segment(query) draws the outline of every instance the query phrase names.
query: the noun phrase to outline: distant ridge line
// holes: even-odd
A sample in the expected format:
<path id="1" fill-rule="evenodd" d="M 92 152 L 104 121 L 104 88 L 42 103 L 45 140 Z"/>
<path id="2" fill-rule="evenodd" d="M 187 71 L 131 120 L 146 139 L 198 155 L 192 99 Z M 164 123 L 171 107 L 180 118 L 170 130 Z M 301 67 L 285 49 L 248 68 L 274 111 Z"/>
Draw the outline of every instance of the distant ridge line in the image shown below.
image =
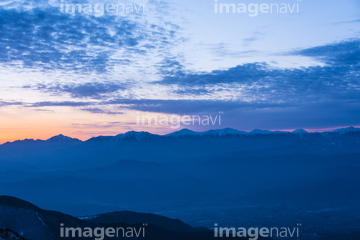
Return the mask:
<path id="1" fill-rule="evenodd" d="M 87 142 L 96 139 L 100 139 L 115 138 L 119 140 L 133 137 L 139 140 L 144 139 L 151 137 L 181 137 L 212 136 L 216 137 L 229 136 L 241 136 L 267 135 L 278 134 L 294 134 L 298 135 L 313 134 L 320 134 L 324 136 L 331 134 L 337 134 L 342 135 L 351 132 L 360 132 L 360 128 L 354 127 L 348 127 L 346 128 L 342 128 L 336 129 L 332 131 L 316 132 L 308 132 L 303 129 L 299 129 L 292 131 L 276 131 L 255 129 L 248 132 L 244 131 L 240 131 L 232 128 L 227 128 L 214 130 L 210 130 L 202 132 L 198 132 L 191 130 L 185 128 L 175 132 L 163 135 L 150 133 L 151 132 L 141 131 L 140 132 L 134 131 L 130 131 L 116 135 L 112 136 L 104 136 L 100 135 L 83 141 L 79 139 L 75 138 L 68 137 L 61 134 L 54 136 L 46 140 L 42 140 L 38 139 L 36 140 L 32 139 L 16 140 L 12 142 L 7 142 L 3 144 L 0 144 L 0 146 L 5 145 L 10 143 L 14 143 L 49 142 L 56 143 L 69 142 L 78 143 L 83 142 Z"/>

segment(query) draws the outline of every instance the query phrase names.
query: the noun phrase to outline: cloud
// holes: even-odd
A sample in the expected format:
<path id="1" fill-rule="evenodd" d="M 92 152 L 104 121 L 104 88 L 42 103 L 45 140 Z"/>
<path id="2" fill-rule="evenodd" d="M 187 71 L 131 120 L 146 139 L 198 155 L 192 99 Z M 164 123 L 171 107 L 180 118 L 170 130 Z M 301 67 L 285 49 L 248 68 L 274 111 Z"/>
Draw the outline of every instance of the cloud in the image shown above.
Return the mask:
<path id="1" fill-rule="evenodd" d="M 256 108 L 238 109 L 230 112 L 225 112 L 222 116 L 223 127 L 231 127 L 244 130 L 251 130 L 255 128 L 272 129 L 286 129 L 309 128 L 321 128 L 358 125 L 360 124 L 360 102 L 356 101 L 327 101 L 329 102 L 309 103 L 303 103 L 296 105 L 289 106 L 258 109 Z"/>
<path id="2" fill-rule="evenodd" d="M 231 124 L 253 124 L 260 121 L 279 126 L 294 122 L 311 124 L 311 121 L 327 124 L 358 121 L 358 111 L 360 96 L 360 40 L 356 39 L 295 51 L 289 51 L 288 55 L 312 58 L 323 63 L 322 65 L 291 69 L 275 68 L 266 62 L 256 62 L 239 65 L 231 68 L 206 72 L 198 72 L 187 69 L 191 64 L 182 54 L 178 43 L 184 40 L 186 32 L 172 22 L 164 20 L 164 16 L 170 16 L 171 3 L 160 1 L 154 1 L 156 18 L 150 19 L 144 16 L 120 17 L 105 15 L 101 17 L 77 14 L 72 15 L 60 13 L 59 8 L 45 0 L 16 0 L 0 5 L 0 64 L 4 67 L 13 65 L 18 72 L 22 68 L 39 69 L 47 73 L 38 78 L 34 75 L 19 85 L 27 85 L 21 90 L 25 93 L 35 89 L 44 93 L 46 101 L 31 103 L 33 99 L 27 97 L 27 103 L 9 101 L 12 96 L 0 103 L 0 106 L 19 105 L 42 109 L 46 107 L 71 107 L 96 114 L 120 115 L 124 112 L 113 110 L 114 104 L 129 110 L 177 114 L 215 114 L 220 111 L 226 113 Z M 215 41 L 211 44 L 204 42 L 199 43 L 194 47 L 209 51 L 217 59 L 235 59 L 261 52 L 247 50 L 235 52 L 229 42 L 220 43 Z M 254 32 L 239 41 L 246 46 L 262 38 L 262 32 Z M 128 84 L 136 75 L 143 85 L 138 82 Z M 44 83 L 41 85 L 33 85 L 35 81 Z"/>
<path id="3" fill-rule="evenodd" d="M 92 103 L 75 101 L 43 102 L 32 104 L 33 107 L 50 106 L 94 106 L 83 110 L 95 113 L 114 114 L 113 112 L 97 107 L 117 104 L 133 110 L 154 112 L 179 113 L 213 112 L 249 108 L 259 109 L 268 108 L 280 108 L 295 107 L 303 105 L 318 105 L 337 101 L 343 103 L 360 100 L 360 72 L 358 67 L 360 60 L 360 40 L 349 41 L 291 52 L 292 55 L 298 55 L 312 57 L 324 62 L 326 66 L 314 66 L 291 69 L 272 68 L 268 63 L 253 63 L 240 65 L 226 70 L 216 70 L 209 72 L 190 73 L 185 71 L 180 59 L 170 56 L 164 59 L 160 64 L 164 76 L 162 80 L 152 83 L 167 87 L 170 94 L 176 94 L 179 100 L 170 100 L 164 97 L 156 100 L 148 99 L 124 99 L 119 96 L 119 91 L 131 88 L 127 84 L 115 82 L 101 82 L 71 84 L 45 85 L 38 85 L 37 89 L 53 93 L 69 93 L 72 98 L 91 98 L 98 101 Z M 211 95 L 215 93 L 220 97 L 217 101 Z M 190 96 L 195 96 L 197 100 L 188 100 Z M 231 98 L 221 97 L 225 93 Z M 115 99 L 108 101 L 109 96 Z"/>
<path id="4" fill-rule="evenodd" d="M 262 102 L 254 103 L 234 101 L 196 100 L 158 100 L 144 99 L 140 100 L 118 99 L 106 104 L 120 104 L 124 108 L 137 111 L 169 114 L 186 115 L 208 115 L 217 116 L 221 115 L 222 120 L 222 124 L 219 128 L 230 127 L 245 130 L 251 130 L 256 128 L 271 129 L 317 128 L 326 127 L 360 125 L 360 102 L 356 100 L 339 101 L 331 100 L 324 102 L 306 102 L 293 103 L 289 102 L 277 103 Z"/>
<path id="5" fill-rule="evenodd" d="M 107 122 L 105 123 L 84 124 L 74 123 L 71 125 L 75 128 L 78 128 L 83 129 L 81 128 L 88 129 L 95 128 L 99 129 L 110 128 L 122 126 L 124 124 L 121 122 Z"/>
<path id="6" fill-rule="evenodd" d="M 116 111 L 111 110 L 102 105 L 101 107 L 97 106 L 97 103 L 91 102 L 86 102 L 60 101 L 48 101 L 44 102 L 40 102 L 29 104 L 22 104 L 27 107 L 36 108 L 35 111 L 51 111 L 53 110 L 41 109 L 44 107 L 72 107 L 77 108 L 80 110 L 88 112 L 95 114 L 117 115 L 121 115 L 125 113 L 124 112 Z M 2 106 L 0 101 L 0 107 Z M 85 108 L 80 108 L 82 107 L 87 107 Z"/>
<path id="7" fill-rule="evenodd" d="M 93 105 L 93 103 L 87 102 L 83 102 L 65 101 L 46 101 L 42 102 L 39 102 L 31 104 L 28 104 L 27 107 L 81 107 L 86 106 Z"/>
<path id="8" fill-rule="evenodd" d="M 242 45 L 247 46 L 248 46 L 252 43 L 259 40 L 259 39 L 266 34 L 263 33 L 258 31 L 254 31 L 256 32 L 253 32 L 251 36 L 248 37 L 243 39 L 244 44 Z"/>
<path id="9" fill-rule="evenodd" d="M 87 72 L 93 72 L 102 73 L 113 70 L 115 65 L 129 65 L 140 57 L 154 52 L 161 55 L 164 50 L 175 43 L 177 37 L 176 32 L 179 28 L 175 25 L 164 23 L 160 26 L 146 21 L 133 20 L 129 17 L 122 17 L 107 15 L 100 17 L 84 14 L 71 14 L 61 13 L 58 6 L 51 5 L 46 1 L 30 1 L 22 3 L 12 1 L 7 6 L 0 6 L 0 63 L 28 68 L 39 68 L 45 70 L 51 70 L 58 69 L 66 71 Z"/>
<path id="10" fill-rule="evenodd" d="M 164 76 L 174 76 L 180 73 L 185 70 L 185 68 L 183 64 L 175 57 L 167 57 L 164 59 L 158 64 L 159 66 L 160 73 Z"/>
<path id="11" fill-rule="evenodd" d="M 121 90 L 126 90 L 126 85 L 122 83 L 110 82 L 100 83 L 102 82 L 92 82 L 90 83 L 66 84 L 62 85 L 48 86 L 44 84 L 37 85 L 35 89 L 47 92 L 59 94 L 57 93 L 70 93 L 71 97 L 76 98 L 87 98 L 100 99 L 103 95 L 111 93 L 115 93 Z M 29 86 L 24 86 L 27 87 Z"/>
<path id="12" fill-rule="evenodd" d="M 263 78 L 268 75 L 267 64 L 263 63 L 253 63 L 249 64 L 246 64 L 225 70 L 215 70 L 209 73 L 190 73 L 180 72 L 175 76 L 165 76 L 162 81 L 156 82 L 161 84 L 170 85 L 174 84 L 184 86 L 197 86 L 212 85 L 224 83 L 240 83 L 253 82 Z"/>
<path id="13" fill-rule="evenodd" d="M 341 21 L 335 23 L 337 24 L 349 24 L 356 23 L 360 23 L 360 19 L 353 19 L 355 20 Z"/>
<path id="14" fill-rule="evenodd" d="M 19 106 L 24 104 L 21 102 L 13 102 L 1 101 L 0 99 L 0 107 L 13 106 L 17 106 L 17 105 Z"/>
<path id="15" fill-rule="evenodd" d="M 217 86 L 239 91 L 242 100 L 251 101 L 255 103 L 260 101 L 271 102 L 281 102 L 306 103 L 319 101 L 340 100 L 359 100 L 360 92 L 360 67 L 360 40 L 354 40 L 335 44 L 307 49 L 290 53 L 293 55 L 298 55 L 312 57 L 325 63 L 325 66 L 314 66 L 291 69 L 285 69 L 275 68 L 266 63 L 257 63 L 245 64 L 225 70 L 216 70 L 211 72 L 197 73 L 192 73 L 180 72 L 173 76 L 165 76 L 162 81 L 155 82 L 163 85 L 172 86 L 181 90 L 183 94 L 187 93 L 182 89 L 188 89 L 188 93 L 192 95 L 193 89 L 203 89 L 208 90 Z"/>
<path id="16" fill-rule="evenodd" d="M 205 88 L 190 88 L 184 87 L 186 88 L 181 88 L 173 91 L 174 93 L 182 95 L 197 95 L 202 95 L 211 93 L 211 90 L 209 90 Z"/>
<path id="17" fill-rule="evenodd" d="M 133 100 L 129 99 L 119 99 L 108 102 L 107 104 L 122 104 L 131 110 L 177 114 L 215 114 L 219 112 L 225 112 L 224 123 L 241 129 L 257 128 L 257 124 L 273 129 L 291 128 L 315 126 L 320 127 L 325 126 L 356 125 L 360 123 L 359 113 L 360 105 L 360 70 L 359 65 L 360 61 L 359 40 L 349 41 L 296 51 L 290 54 L 311 57 L 326 64 L 322 66 L 314 66 L 290 69 L 275 68 L 266 63 L 257 63 L 245 64 L 225 70 L 217 70 L 210 72 L 191 73 L 183 71 L 176 62 L 170 65 L 175 67 L 176 71 L 164 75 L 164 79 L 155 83 L 170 87 L 174 93 L 183 95 L 177 100 L 160 99 L 156 100 L 148 99 Z M 221 94 L 222 91 L 227 91 L 235 97 L 231 100 L 215 100 L 209 97 L 213 93 Z M 191 96 L 198 96 L 199 100 L 186 100 Z"/>
<path id="18" fill-rule="evenodd" d="M 252 104 L 247 102 L 235 101 L 228 101 L 206 100 L 161 100 L 143 99 L 139 100 L 127 99 L 117 99 L 108 102 L 105 104 L 110 104 L 123 105 L 123 107 L 133 110 L 149 112 L 153 112 L 175 114 L 205 114 L 216 113 L 220 111 L 232 111 L 236 109 L 257 108 L 269 108 L 282 106 L 286 106 L 287 104 L 262 103 Z"/>
<path id="19" fill-rule="evenodd" d="M 90 112 L 96 114 L 100 114 L 117 115 L 121 115 L 125 113 L 121 112 L 115 112 L 107 109 L 97 108 L 83 108 L 85 109 L 81 109 L 81 110 Z"/>
<path id="20" fill-rule="evenodd" d="M 293 53 L 295 54 L 316 58 L 334 67 L 341 66 L 346 66 L 350 68 L 354 65 L 359 66 L 360 64 L 360 39 L 355 39 L 357 40 L 346 41 L 339 43 L 330 44 L 325 46 L 322 46 L 306 49 L 299 51 Z"/>

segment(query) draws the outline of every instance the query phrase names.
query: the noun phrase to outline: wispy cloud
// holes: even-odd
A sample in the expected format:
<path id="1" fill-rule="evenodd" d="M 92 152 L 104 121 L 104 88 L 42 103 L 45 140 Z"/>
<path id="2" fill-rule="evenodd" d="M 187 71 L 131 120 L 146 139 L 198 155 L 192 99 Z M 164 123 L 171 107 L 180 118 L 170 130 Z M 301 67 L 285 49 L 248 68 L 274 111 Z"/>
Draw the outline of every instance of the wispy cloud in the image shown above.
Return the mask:
<path id="1" fill-rule="evenodd" d="M 340 66 L 349 68 L 343 70 L 352 70 L 352 67 L 360 65 L 360 39 L 353 39 L 355 40 L 346 41 L 338 43 L 330 44 L 328 45 L 315 47 L 294 52 L 294 54 L 298 54 L 304 56 L 313 57 L 319 60 L 323 61 L 332 67 L 337 67 Z"/>
<path id="2" fill-rule="evenodd" d="M 88 102 L 83 102 L 65 101 L 60 101 L 52 102 L 49 101 L 45 102 L 39 102 L 27 105 L 27 107 L 80 107 L 92 105 L 92 103 Z"/>
<path id="3" fill-rule="evenodd" d="M 259 108 L 268 108 L 282 106 L 286 106 L 286 104 L 264 103 L 257 103 L 255 106 L 247 102 L 235 101 L 227 101 L 205 100 L 160 100 L 144 99 L 140 100 L 120 99 L 116 100 L 110 101 L 106 104 L 121 104 L 125 107 L 129 109 L 141 111 L 152 112 L 166 113 L 175 114 L 187 114 L 200 113 L 198 114 L 207 113 L 215 113 L 221 111 L 231 111 L 237 109 L 242 109 L 254 107 Z"/>
<path id="4" fill-rule="evenodd" d="M 254 31 L 256 32 L 253 32 L 251 36 L 248 37 L 243 39 L 244 45 L 244 46 L 248 46 L 252 43 L 258 40 L 264 35 L 265 35 L 264 33 L 259 31 Z"/>
<path id="5" fill-rule="evenodd" d="M 90 82 L 88 83 L 68 84 L 51 86 L 53 85 L 48 86 L 44 84 L 41 84 L 35 87 L 35 89 L 52 93 L 59 94 L 64 93 L 68 93 L 74 98 L 89 98 L 98 99 L 105 94 L 114 93 L 120 90 L 126 90 L 126 85 L 122 83 L 110 82 L 101 83 L 99 82 Z"/>
<path id="6" fill-rule="evenodd" d="M 97 108 L 84 108 L 80 110 L 86 111 L 97 114 L 103 114 L 116 115 L 120 115 L 124 114 L 124 112 L 112 111 L 107 109 Z"/>
<path id="7" fill-rule="evenodd" d="M 45 116 L 47 109 L 51 109 L 51 116 L 57 115 L 57 108 L 69 115 L 91 113 L 93 118 L 128 118 L 131 111 L 142 111 L 174 114 L 213 114 L 224 111 L 228 122 L 245 126 L 257 123 L 262 126 L 270 122 L 275 126 L 286 125 L 290 122 L 298 124 L 295 128 L 304 127 L 300 123 L 332 125 L 359 124 L 360 68 L 360 40 L 356 39 L 302 49 L 316 42 L 333 41 L 335 37 L 312 39 L 309 33 L 325 26 L 319 23 L 308 31 L 301 28 L 307 22 L 296 19 L 289 24 L 285 21 L 271 21 L 279 27 L 266 31 L 263 20 L 249 22 L 249 26 L 241 25 L 241 32 L 234 31 L 235 20 L 244 20 L 231 15 L 215 19 L 199 8 L 190 13 L 183 10 L 190 8 L 188 4 L 183 8 L 175 2 L 159 0 L 149 1 L 149 12 L 143 16 L 138 15 L 128 16 L 68 14 L 60 13 L 58 1 L 40 0 L 12 0 L 0 3 L 0 79 L 2 83 L 0 107 L 19 106 L 19 116 L 30 110 L 38 111 L 39 116 Z M 295 65 L 304 67 L 290 68 L 285 64 L 273 65 L 281 57 L 295 59 Z M 303 34 L 305 43 L 295 39 L 297 34 Z M 336 32 L 336 40 L 346 34 Z M 98 125 L 99 129 L 118 125 Z M 356 25 L 359 19 L 353 19 L 350 23 Z M 204 16 L 204 22 L 198 20 Z"/>
<path id="8" fill-rule="evenodd" d="M 0 99 L 0 107 L 10 106 L 23 105 L 23 103 L 21 102 L 13 102 L 1 101 Z"/>
<path id="9" fill-rule="evenodd" d="M 173 76 L 165 76 L 163 80 L 156 83 L 171 86 L 178 86 L 185 95 L 183 88 L 189 89 L 189 95 L 193 92 L 192 88 L 202 89 L 201 92 L 205 93 L 210 87 L 227 85 L 230 88 L 241 91 L 242 95 L 251 101 L 286 102 L 292 102 L 296 103 L 303 102 L 335 100 L 352 100 L 359 99 L 360 72 L 359 68 L 360 62 L 360 40 L 345 42 L 312 48 L 294 52 L 292 54 L 311 57 L 324 62 L 326 66 L 314 66 L 291 69 L 281 69 L 272 67 L 266 63 L 256 63 L 240 65 L 236 67 L 225 70 L 216 70 L 209 73 L 192 73 L 180 72 Z"/>
<path id="10" fill-rule="evenodd" d="M 86 124 L 73 123 L 72 126 L 75 128 L 86 128 L 84 129 L 95 128 L 101 129 L 108 128 L 112 128 L 118 126 L 120 126 L 124 123 L 120 122 L 101 122 L 103 123 Z"/>
<path id="11" fill-rule="evenodd" d="M 43 4 L 38 4 L 34 1 L 35 5 L 28 11 L 24 7 L 18 8 L 12 7 L 0 8 L 0 31 L 2 32 L 0 40 L 0 63 L 20 66 L 28 68 L 40 68 L 44 70 L 58 69 L 66 71 L 87 72 L 96 72 L 100 73 L 113 70 L 114 66 L 121 65 L 129 65 L 139 57 L 154 52 L 158 54 L 176 41 L 177 25 L 165 23 L 161 26 L 143 21 L 137 21 L 126 17 L 120 18 L 115 16 L 105 15 L 101 17 L 97 17 L 90 15 L 75 14 L 73 15 L 60 13 L 59 8 L 51 5 L 43 9 Z"/>

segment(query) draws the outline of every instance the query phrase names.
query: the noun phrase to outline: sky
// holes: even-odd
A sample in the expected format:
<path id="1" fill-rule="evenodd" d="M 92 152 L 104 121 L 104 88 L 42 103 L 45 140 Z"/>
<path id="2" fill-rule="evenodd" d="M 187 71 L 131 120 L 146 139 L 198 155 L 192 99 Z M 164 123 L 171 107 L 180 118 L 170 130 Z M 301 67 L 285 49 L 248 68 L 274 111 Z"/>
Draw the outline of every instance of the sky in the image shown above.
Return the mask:
<path id="1" fill-rule="evenodd" d="M 0 143 L 28 138 L 47 139 L 59 133 L 84 140 L 97 135 L 114 135 L 134 130 L 163 134 L 176 130 L 169 124 L 137 124 L 139 115 L 169 119 L 173 116 L 202 116 L 221 117 L 221 124 L 180 126 L 199 131 L 229 127 L 246 131 L 254 129 L 285 130 L 305 129 L 311 131 L 318 131 L 350 126 L 360 126 L 360 2 L 356 0 L 337 1 L 333 0 L 283 0 L 279 1 L 239 0 L 163 0 L 112 0 L 108 1 L 92 0 L 2 0 L 0 7 Z M 80 4 L 71 12 L 71 4 Z M 266 3 L 273 11 L 266 12 Z"/>

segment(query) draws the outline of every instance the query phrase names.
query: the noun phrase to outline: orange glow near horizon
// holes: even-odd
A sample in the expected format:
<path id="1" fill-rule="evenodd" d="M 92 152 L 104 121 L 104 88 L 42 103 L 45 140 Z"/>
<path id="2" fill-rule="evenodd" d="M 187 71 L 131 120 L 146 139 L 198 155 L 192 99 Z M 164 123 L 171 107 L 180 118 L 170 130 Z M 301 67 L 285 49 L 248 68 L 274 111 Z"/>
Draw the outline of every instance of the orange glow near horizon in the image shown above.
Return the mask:
<path id="1" fill-rule="evenodd" d="M 168 126 L 144 125 L 136 125 L 136 112 L 129 111 L 124 114 L 114 115 L 100 114 L 96 114 L 68 107 L 56 107 L 56 109 L 47 108 L 46 110 L 42 109 L 37 109 L 13 107 L 8 107 L 0 109 L 1 118 L 0 119 L 0 144 L 7 142 L 12 142 L 17 140 L 32 139 L 38 139 L 45 140 L 57 135 L 62 134 L 73 138 L 77 138 L 84 141 L 92 137 L 103 135 L 115 135 L 131 131 L 147 131 L 156 134 L 166 134 L 180 129 L 173 129 Z"/>
<path id="2" fill-rule="evenodd" d="M 96 114 L 68 107 L 64 107 L 53 109 L 49 108 L 45 109 L 39 109 L 12 107 L 1 108 L 0 111 L 1 116 L 0 123 L 0 144 L 26 139 L 40 139 L 45 140 L 57 135 L 61 134 L 82 140 L 87 140 L 93 137 L 104 135 L 111 135 L 111 136 L 130 131 L 146 131 L 155 134 L 167 134 L 181 129 L 187 127 L 194 129 L 190 126 L 182 126 L 178 129 L 174 129 L 169 126 L 149 125 L 136 125 L 136 113 L 133 111 L 129 111 L 123 114 L 116 115 Z M 344 128 L 349 126 L 338 126 L 340 127 L 322 128 L 304 128 L 309 132 L 318 132 L 331 131 L 340 128 Z M 221 129 L 229 126 L 215 126 L 212 128 Z M 296 129 L 276 129 L 282 131 L 293 131 Z"/>

